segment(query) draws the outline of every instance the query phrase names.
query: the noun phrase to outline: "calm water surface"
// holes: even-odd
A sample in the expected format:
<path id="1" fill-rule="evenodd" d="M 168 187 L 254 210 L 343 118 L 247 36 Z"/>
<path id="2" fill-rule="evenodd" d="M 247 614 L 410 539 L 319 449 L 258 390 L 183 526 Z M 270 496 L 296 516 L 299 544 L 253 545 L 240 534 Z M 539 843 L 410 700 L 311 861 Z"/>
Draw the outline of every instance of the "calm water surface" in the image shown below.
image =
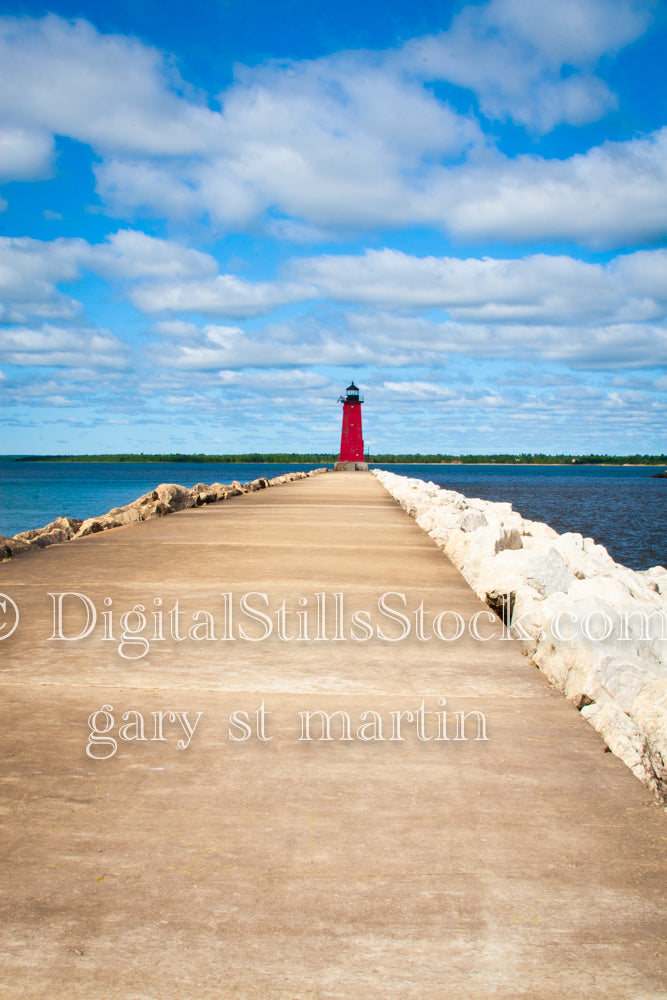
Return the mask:
<path id="1" fill-rule="evenodd" d="M 62 515 L 83 518 L 101 515 L 113 507 L 126 505 L 162 483 L 176 483 L 189 488 L 200 482 L 208 484 L 215 482 L 230 483 L 234 480 L 245 482 L 263 476 L 270 478 L 289 471 L 306 470 L 317 466 L 287 464 L 171 463 L 14 462 L 1 459 L 0 464 L 0 534 L 11 536 L 19 532 L 43 525 Z"/>
<path id="2" fill-rule="evenodd" d="M 579 466 L 465 466 L 387 466 L 390 470 L 432 481 L 445 488 L 487 500 L 511 502 L 515 510 L 527 518 L 548 523 L 558 532 L 578 532 L 604 545 L 616 561 L 635 569 L 646 569 L 655 565 L 667 566 L 667 479 L 652 478 L 663 467 Z"/>
<path id="3" fill-rule="evenodd" d="M 651 467 L 520 466 L 468 465 L 454 466 L 380 465 L 399 474 L 430 480 L 445 488 L 489 500 L 510 502 L 524 517 L 548 523 L 558 531 L 577 531 L 603 544 L 616 561 L 639 570 L 658 564 L 667 565 L 667 480 L 651 478 L 661 468 Z M 283 464 L 91 463 L 13 462 L 0 458 L 0 534 L 10 536 L 18 532 L 43 525 L 63 514 L 84 518 L 99 515 L 113 507 L 125 505 L 162 482 L 175 482 L 190 488 L 197 482 L 243 482 L 262 476 L 273 477 L 289 471 L 312 469 L 316 466 Z"/>

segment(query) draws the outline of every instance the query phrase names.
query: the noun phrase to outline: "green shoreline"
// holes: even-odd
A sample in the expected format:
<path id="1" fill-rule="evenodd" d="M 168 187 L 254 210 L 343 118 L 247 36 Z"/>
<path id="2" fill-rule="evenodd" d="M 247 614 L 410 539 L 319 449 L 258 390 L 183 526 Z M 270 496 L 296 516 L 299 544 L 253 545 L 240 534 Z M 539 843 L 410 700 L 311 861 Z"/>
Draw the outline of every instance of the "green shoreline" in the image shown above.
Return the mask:
<path id="1" fill-rule="evenodd" d="M 627 456 L 591 455 L 497 454 L 479 455 L 406 454 L 402 455 L 380 454 L 367 457 L 370 463 L 385 465 L 468 465 L 472 464 L 487 465 L 552 465 L 667 466 L 667 455 L 631 455 Z M 267 454 L 253 453 L 230 455 L 180 454 L 129 454 L 76 455 L 35 455 L 13 456 L 12 460 L 18 462 L 90 462 L 113 463 L 252 464 L 311 464 L 332 463 L 338 460 L 337 454 L 329 453 L 280 454 L 274 453 Z"/>

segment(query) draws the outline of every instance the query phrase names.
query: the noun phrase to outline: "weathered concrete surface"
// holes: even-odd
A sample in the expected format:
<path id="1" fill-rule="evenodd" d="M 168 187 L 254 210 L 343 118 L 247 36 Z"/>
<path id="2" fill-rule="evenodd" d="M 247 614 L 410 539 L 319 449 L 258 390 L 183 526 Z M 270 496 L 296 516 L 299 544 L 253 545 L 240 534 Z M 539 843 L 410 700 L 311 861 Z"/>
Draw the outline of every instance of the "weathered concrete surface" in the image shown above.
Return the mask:
<path id="1" fill-rule="evenodd" d="M 118 618 L 113 621 L 115 641 L 102 639 L 101 614 L 143 604 L 149 617 L 159 597 L 166 614 L 178 598 L 186 632 L 194 610 L 209 609 L 221 635 L 221 593 L 266 592 L 270 608 L 298 609 L 301 596 L 313 615 L 317 593 L 342 593 L 347 611 L 369 609 L 369 619 L 395 636 L 399 626 L 378 614 L 377 599 L 388 591 L 403 593 L 410 616 L 421 600 L 428 611 L 457 611 L 467 623 L 483 606 L 436 547 L 369 474 L 327 475 L 54 546 L 0 566 L 0 590 L 17 602 L 22 616 L 15 635 L 1 643 L 3 776 L 2 998 L 68 998 L 289 1000 L 419 998 L 665 998 L 667 819 L 637 779 L 612 755 L 571 704 L 552 691 L 509 640 L 334 640 L 330 597 L 326 640 L 153 641 L 148 656 L 132 661 L 120 657 Z M 486 717 L 488 741 L 476 741 L 474 724 L 458 742 L 450 714 L 447 740 L 423 742 L 408 724 L 404 741 L 298 741 L 300 711 L 347 711 L 356 733 L 362 711 L 376 711 L 389 729 L 391 711 L 416 709 L 425 703 L 424 735 L 438 735 L 436 711 L 479 711 Z M 97 762 L 86 755 L 89 714 L 113 705 L 116 736 L 122 712 L 142 712 L 148 723 L 145 742 L 120 742 L 115 756 Z M 51 593 L 82 592 L 97 606 L 100 622 L 88 639 L 51 642 Z M 154 741 L 152 711 L 203 712 L 187 750 L 177 749 L 181 726 L 164 722 L 165 742 Z M 251 720 L 263 701 L 267 740 L 230 741 L 229 713 L 246 709 Z M 67 610 L 65 628 L 80 630 L 86 619 L 75 600 Z M 495 628 L 482 616 L 480 632 Z"/>

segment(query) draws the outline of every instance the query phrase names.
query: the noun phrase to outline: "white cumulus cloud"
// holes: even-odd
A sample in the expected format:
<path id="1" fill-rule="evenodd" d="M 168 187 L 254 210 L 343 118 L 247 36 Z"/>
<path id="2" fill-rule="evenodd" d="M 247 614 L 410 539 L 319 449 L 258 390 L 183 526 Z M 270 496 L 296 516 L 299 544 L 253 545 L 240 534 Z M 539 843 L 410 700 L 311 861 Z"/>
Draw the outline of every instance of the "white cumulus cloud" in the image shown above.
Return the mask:
<path id="1" fill-rule="evenodd" d="M 580 124 L 597 119 L 615 105 L 615 96 L 597 72 L 598 63 L 638 37 L 648 26 L 652 4 L 645 0 L 566 0 L 550 6 L 527 0 L 495 0 L 463 7 L 447 30 L 380 52 L 346 52 L 315 59 L 237 68 L 235 81 L 222 93 L 206 96 L 185 85 L 162 53 L 136 39 L 100 33 L 85 20 L 0 18 L 0 109 L 4 122 L 0 150 L 5 149 L 5 177 L 23 179 L 48 172 L 55 135 L 89 144 L 101 159 L 95 166 L 98 192 L 110 210 L 122 215 L 139 211 L 169 218 L 202 218 L 233 231 L 261 223 L 272 232 L 312 239 L 331 230 L 430 225 L 469 239 L 580 239 L 591 244 L 617 245 L 628 239 L 657 239 L 667 223 L 664 134 L 609 144 L 563 160 L 495 155 L 478 119 L 454 109 L 430 84 L 438 80 L 470 91 L 486 118 L 508 118 L 543 133 L 560 123 Z"/>
<path id="2" fill-rule="evenodd" d="M 22 327 L 0 330 L 0 359 L 3 363 L 20 366 L 121 369 L 127 365 L 126 355 L 127 349 L 123 343 L 107 332 L 87 329 L 57 327 L 47 324 L 40 328 Z"/>
<path id="3" fill-rule="evenodd" d="M 186 99 L 175 92 L 182 84 L 159 51 L 136 40 L 120 35 L 103 35 L 85 20 L 70 21 L 49 13 L 42 19 L 0 17 L 0 111 L 7 122 L 23 124 L 35 130 L 66 136 L 91 145 L 102 152 L 111 150 L 145 154 L 193 154 L 209 149 L 219 118 L 190 93 Z"/>
<path id="4" fill-rule="evenodd" d="M 447 81 L 474 92 L 483 113 L 491 119 L 510 119 L 528 126 L 536 132 L 547 132 L 560 122 L 578 125 L 594 121 L 616 106 L 615 96 L 604 81 L 593 73 L 602 55 L 610 55 L 634 40 L 647 28 L 654 3 L 641 0 L 560 0 L 557 4 L 537 3 L 533 0 L 492 0 L 486 4 L 469 4 L 455 17 L 448 31 L 408 42 L 400 56 L 411 69 L 425 78 Z"/>
<path id="5" fill-rule="evenodd" d="M 148 313 L 169 312 L 196 312 L 211 315 L 221 315 L 237 318 L 245 318 L 270 312 L 278 306 L 301 301 L 312 297 L 312 289 L 296 283 L 266 282 L 249 282 L 229 273 L 203 281 L 173 282 L 139 286 L 131 294 L 132 301 L 141 310 Z"/>
<path id="6" fill-rule="evenodd" d="M 105 243 L 91 246 L 86 262 L 91 268 L 106 276 L 130 279 L 150 278 L 155 279 L 184 279 L 216 275 L 218 263 L 209 255 L 174 242 L 156 238 L 135 230 L 121 230 L 107 237 Z"/>
<path id="7" fill-rule="evenodd" d="M 441 308 L 460 319 L 538 323 L 579 323 L 598 319 L 649 320 L 664 317 L 667 286 L 664 280 L 667 257 L 664 251 L 645 251 L 615 258 L 607 265 L 593 264 L 564 255 L 538 254 L 516 259 L 433 257 L 420 258 L 395 250 L 386 249 L 358 255 L 326 255 L 294 261 L 291 268 L 295 276 L 317 288 L 320 295 L 341 302 L 411 310 Z"/>

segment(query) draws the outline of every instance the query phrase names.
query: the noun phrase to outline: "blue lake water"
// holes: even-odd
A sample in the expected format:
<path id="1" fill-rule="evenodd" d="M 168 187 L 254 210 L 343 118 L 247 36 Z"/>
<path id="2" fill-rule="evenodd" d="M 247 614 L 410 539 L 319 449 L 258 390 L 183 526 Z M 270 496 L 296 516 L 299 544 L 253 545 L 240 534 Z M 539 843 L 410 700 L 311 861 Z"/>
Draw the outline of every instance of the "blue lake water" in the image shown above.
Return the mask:
<path id="1" fill-rule="evenodd" d="M 379 467 L 401 474 L 436 482 L 446 488 L 488 500 L 509 502 L 525 517 L 548 523 L 558 531 L 577 531 L 605 545 L 615 560 L 638 570 L 667 563 L 667 480 L 651 478 L 660 468 L 653 467 L 449 465 L 391 465 Z M 316 466 L 287 464 L 81 463 L 15 462 L 0 458 L 0 534 L 10 536 L 18 532 L 43 525 L 62 515 L 89 518 L 130 502 L 162 482 L 175 482 L 190 488 L 197 482 L 243 482 L 262 476 L 271 477 L 299 469 L 307 470 Z"/>
<path id="2" fill-rule="evenodd" d="M 127 504 L 153 489 L 160 483 L 176 483 L 190 488 L 196 483 L 230 483 L 234 480 L 245 482 L 263 476 L 271 478 L 289 471 L 308 470 L 317 466 L 285 464 L 187 463 L 135 463 L 17 462 L 0 459 L 0 534 L 8 536 L 48 523 L 61 515 L 84 518 L 100 515 L 114 507 Z"/>
<path id="3" fill-rule="evenodd" d="M 489 500 L 511 502 L 514 509 L 527 518 L 548 523 L 558 532 L 578 532 L 604 545 L 616 561 L 635 569 L 645 569 L 657 565 L 667 566 L 667 479 L 652 478 L 665 467 L 577 466 L 417 466 L 387 467 L 394 471 L 432 481 L 445 488 Z"/>

